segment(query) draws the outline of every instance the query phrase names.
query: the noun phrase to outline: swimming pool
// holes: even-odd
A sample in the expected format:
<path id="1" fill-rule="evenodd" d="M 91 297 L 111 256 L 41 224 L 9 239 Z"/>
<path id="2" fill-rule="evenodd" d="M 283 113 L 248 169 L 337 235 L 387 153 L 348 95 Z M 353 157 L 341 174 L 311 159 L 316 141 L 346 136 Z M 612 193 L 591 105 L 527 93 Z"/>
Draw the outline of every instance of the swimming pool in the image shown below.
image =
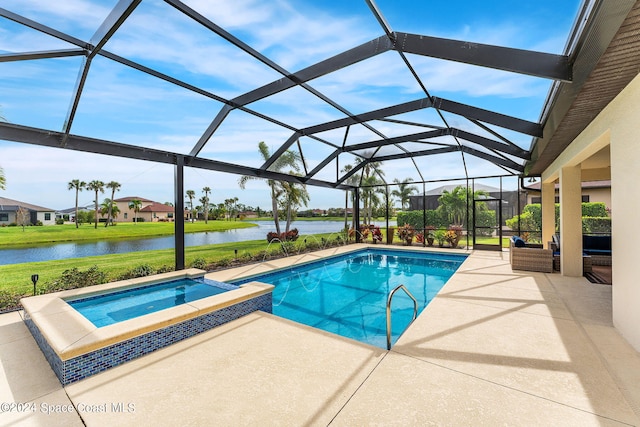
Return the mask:
<path id="1" fill-rule="evenodd" d="M 154 284 L 86 297 L 66 299 L 64 300 L 97 327 L 101 327 L 180 305 L 235 289 L 238 287 L 202 278 L 183 278 L 163 283 Z"/>
<path id="2" fill-rule="evenodd" d="M 423 310 L 465 260 L 467 255 L 385 249 L 381 250 L 371 248 L 303 265 L 231 282 L 237 285 L 253 280 L 274 285 L 273 297 L 273 314 L 314 327 L 386 349 L 386 304 L 389 293 L 399 285 L 404 284 L 418 301 L 418 314 Z M 413 302 L 406 294 L 398 292 L 392 301 L 392 344 L 396 341 L 410 322 L 413 314 Z"/>

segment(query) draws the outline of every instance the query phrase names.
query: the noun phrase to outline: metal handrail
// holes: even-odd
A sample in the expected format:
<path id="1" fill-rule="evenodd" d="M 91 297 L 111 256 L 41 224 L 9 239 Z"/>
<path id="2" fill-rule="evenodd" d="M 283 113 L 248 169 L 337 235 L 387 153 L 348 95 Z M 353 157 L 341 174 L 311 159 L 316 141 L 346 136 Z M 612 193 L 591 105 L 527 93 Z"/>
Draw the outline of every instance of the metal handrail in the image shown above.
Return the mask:
<path id="1" fill-rule="evenodd" d="M 413 322 L 417 317 L 418 304 L 417 301 L 407 288 L 402 284 L 401 284 L 390 292 L 387 300 L 386 311 L 387 340 L 387 350 L 391 350 L 391 333 L 392 329 L 391 324 L 391 305 L 392 299 L 394 295 L 399 289 L 403 289 L 408 296 L 413 300 L 414 308 L 413 318 L 412 319 L 405 329 L 406 330 Z"/>

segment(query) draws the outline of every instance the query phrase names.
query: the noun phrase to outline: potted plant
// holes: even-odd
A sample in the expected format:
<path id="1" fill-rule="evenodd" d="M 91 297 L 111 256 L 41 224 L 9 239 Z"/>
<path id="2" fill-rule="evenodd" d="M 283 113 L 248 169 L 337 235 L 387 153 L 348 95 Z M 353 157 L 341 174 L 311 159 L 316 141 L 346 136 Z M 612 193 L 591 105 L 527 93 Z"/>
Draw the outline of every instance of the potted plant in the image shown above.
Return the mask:
<path id="1" fill-rule="evenodd" d="M 426 239 L 428 246 L 433 246 L 433 245 L 435 238 L 435 228 L 431 226 L 429 226 L 425 228 L 426 234 Z"/>
<path id="2" fill-rule="evenodd" d="M 415 231 L 414 227 L 408 224 L 404 224 L 403 226 L 399 227 L 398 228 L 397 234 L 400 239 L 405 242 L 405 245 L 410 245 L 412 241 L 415 234 Z"/>
<path id="3" fill-rule="evenodd" d="M 446 240 L 450 243 L 451 247 L 456 248 L 460 239 L 462 235 L 462 227 L 458 225 L 451 225 L 448 230 Z"/>
<path id="4" fill-rule="evenodd" d="M 449 230 L 445 232 L 445 237 L 444 235 L 445 240 L 449 243 L 452 248 L 456 248 L 458 244 L 458 237 L 455 231 L 451 230 Z"/>
<path id="5" fill-rule="evenodd" d="M 372 230 L 372 239 L 374 244 L 378 244 L 377 243 L 382 241 L 382 234 L 380 228 L 381 227 L 375 226 Z"/>
<path id="6" fill-rule="evenodd" d="M 443 247 L 445 242 L 445 236 L 446 234 L 444 230 L 437 230 L 438 231 L 435 231 L 434 236 L 435 240 L 438 242 L 439 247 Z"/>

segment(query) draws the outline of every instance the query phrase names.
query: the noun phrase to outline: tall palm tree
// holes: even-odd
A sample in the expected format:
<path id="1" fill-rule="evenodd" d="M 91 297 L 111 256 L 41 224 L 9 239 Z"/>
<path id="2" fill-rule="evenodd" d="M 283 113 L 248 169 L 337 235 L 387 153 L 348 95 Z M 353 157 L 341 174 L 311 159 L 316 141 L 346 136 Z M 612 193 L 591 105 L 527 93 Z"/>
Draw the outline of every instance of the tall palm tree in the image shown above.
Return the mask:
<path id="1" fill-rule="evenodd" d="M 98 219 L 98 192 L 104 193 L 104 182 L 103 182 L 99 180 L 93 180 L 87 184 L 86 188 L 91 191 L 95 191 L 95 221 L 94 228 L 97 229 Z"/>
<path id="2" fill-rule="evenodd" d="M 401 209 L 404 211 L 405 205 L 409 203 L 410 197 L 414 192 L 418 192 L 418 189 L 414 186 L 410 186 L 409 183 L 411 180 L 410 178 L 406 178 L 401 181 L 397 178 L 392 182 L 398 184 L 396 189 L 392 190 L 391 194 L 399 199 L 401 204 Z"/>
<path id="3" fill-rule="evenodd" d="M 297 172 L 298 172 L 300 168 L 298 162 L 300 159 L 300 155 L 296 152 L 288 150 L 273 163 L 269 169 L 270 171 L 281 172 L 286 168 L 290 168 Z M 276 231 L 279 235 L 281 234 L 278 213 L 278 200 L 283 193 L 282 182 L 274 180 L 267 180 L 267 183 L 270 188 L 271 194 L 273 215 Z M 271 157 L 267 144 L 263 141 L 261 141 L 258 146 L 261 157 L 266 161 Z M 245 188 L 247 181 L 260 178 L 252 176 L 247 176 L 245 175 L 240 178 L 238 182 L 241 189 Z"/>
<path id="4" fill-rule="evenodd" d="M 205 219 L 205 223 L 207 223 L 206 217 L 207 219 L 208 215 L 208 207 L 209 201 L 208 197 L 204 196 L 202 196 L 199 200 L 199 201 L 202 205 L 202 208 Z"/>
<path id="5" fill-rule="evenodd" d="M 192 220 L 193 218 L 193 200 L 195 196 L 195 191 L 192 190 L 188 190 L 187 189 L 186 194 L 190 201 L 190 214 Z"/>
<path id="6" fill-rule="evenodd" d="M 360 185 L 362 188 L 362 194 L 363 210 L 365 214 L 365 223 L 370 223 L 373 209 L 372 202 L 379 205 L 379 199 L 376 194 L 378 191 L 372 188 L 368 188 L 365 186 L 379 185 L 383 185 L 384 172 L 381 168 L 382 164 L 381 162 L 373 162 L 366 159 L 369 155 L 365 152 L 363 157 L 356 158 L 356 164 L 364 164 L 360 178 Z"/>
<path id="7" fill-rule="evenodd" d="M 305 185 L 288 182 L 283 182 L 282 185 L 284 193 L 283 207 L 286 213 L 286 224 L 285 233 L 289 231 L 291 223 L 293 218 L 293 214 L 297 207 L 303 206 L 307 206 L 310 199 L 308 192 Z"/>
<path id="8" fill-rule="evenodd" d="M 204 204 L 205 220 L 205 224 L 209 223 L 208 222 L 209 210 L 209 198 L 208 196 L 211 191 L 210 187 L 206 186 L 203 189 L 204 195 L 205 193 L 204 200 L 205 200 Z"/>
<path id="9" fill-rule="evenodd" d="M 344 228 L 347 229 L 348 227 L 348 205 L 350 190 L 345 190 L 345 201 L 344 224 Z M 347 163 L 341 171 L 344 175 L 353 169 L 353 166 Z M 353 184 L 354 177 L 352 176 L 346 180 L 348 184 Z M 353 228 L 355 223 L 355 219 L 352 213 L 352 226 Z"/>
<path id="10" fill-rule="evenodd" d="M 6 180 L 3 169 L 0 166 L 0 189 L 4 190 L 6 187 Z"/>
<path id="11" fill-rule="evenodd" d="M 142 202 L 138 199 L 133 199 L 129 202 L 128 206 L 130 210 L 131 208 L 134 212 L 134 222 L 137 226 L 137 215 L 140 211 L 142 207 Z"/>
<path id="12" fill-rule="evenodd" d="M 75 223 L 77 229 L 78 227 L 78 204 L 79 192 L 83 190 L 85 188 L 86 184 L 85 182 L 77 179 L 74 179 L 68 183 L 68 189 L 70 190 L 75 189 Z"/>
<path id="13" fill-rule="evenodd" d="M 371 224 L 373 219 L 373 209 L 378 207 L 380 204 L 380 199 L 378 196 L 379 193 L 384 193 L 384 188 L 379 186 L 383 184 L 383 181 L 379 179 L 376 175 L 371 175 L 362 180 L 362 188 L 363 210 L 365 215 L 364 220 L 364 224 Z"/>
<path id="14" fill-rule="evenodd" d="M 112 213 L 113 215 L 113 209 L 112 209 L 115 192 L 119 190 L 120 187 L 121 189 L 121 184 L 115 181 L 110 181 L 110 182 L 106 184 L 106 188 L 110 188 L 112 190 L 111 195 L 111 199 L 110 199 L 112 202 L 108 213 L 107 222 L 105 223 L 105 227 L 107 227 L 112 220 L 113 218 Z"/>
<path id="15" fill-rule="evenodd" d="M 233 204 L 234 210 L 233 208 L 234 214 L 234 221 L 237 220 L 238 214 L 238 204 L 239 198 L 237 197 L 233 197 Z"/>

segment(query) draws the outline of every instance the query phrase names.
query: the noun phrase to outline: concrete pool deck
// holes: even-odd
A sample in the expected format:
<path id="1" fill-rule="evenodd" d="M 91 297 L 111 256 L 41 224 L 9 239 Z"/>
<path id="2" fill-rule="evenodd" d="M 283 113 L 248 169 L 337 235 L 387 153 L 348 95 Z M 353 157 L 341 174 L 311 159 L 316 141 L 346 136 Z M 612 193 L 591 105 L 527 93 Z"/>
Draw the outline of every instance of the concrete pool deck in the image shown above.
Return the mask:
<path id="1" fill-rule="evenodd" d="M 216 425 L 493 425 L 497 424 L 603 426 L 640 425 L 640 354 L 630 347 L 611 325 L 611 287 L 557 274 L 512 272 L 507 253 L 475 251 L 389 352 L 259 312 L 254 313 L 120 366 L 62 388 L 17 312 L 0 315 L 0 403 L 35 403 L 0 413 L 0 425 Z M 292 262 L 280 259 L 249 268 L 255 271 Z M 224 270 L 220 275 L 239 275 L 239 270 Z M 299 261 L 319 254 L 290 257 Z"/>

